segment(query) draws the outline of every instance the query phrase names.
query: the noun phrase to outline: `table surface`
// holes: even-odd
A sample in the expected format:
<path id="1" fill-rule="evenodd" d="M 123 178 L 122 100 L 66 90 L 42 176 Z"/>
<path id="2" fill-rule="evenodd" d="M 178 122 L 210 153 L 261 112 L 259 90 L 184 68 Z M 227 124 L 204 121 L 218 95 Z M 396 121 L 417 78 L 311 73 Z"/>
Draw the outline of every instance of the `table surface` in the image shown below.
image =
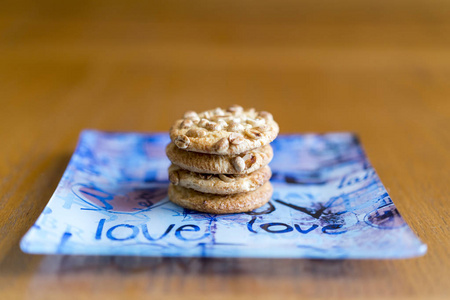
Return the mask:
<path id="1" fill-rule="evenodd" d="M 0 299 L 111 299 L 161 297 L 172 299 L 232 298 L 237 299 L 327 298 L 360 299 L 388 297 L 392 299 L 442 299 L 450 297 L 449 219 L 450 165 L 450 1 L 381 1 L 377 0 L 307 1 L 183 1 L 168 0 L 160 2 L 96 1 L 9 1 L 0 11 L 0 235 Z M 306 260 L 41 256 L 26 255 L 19 250 L 18 242 L 46 205 L 67 164 L 81 130 L 85 128 L 127 131 L 167 131 L 173 120 L 189 109 L 202 110 L 235 103 L 272 112 L 284 132 L 354 131 L 359 134 L 370 159 L 398 208 L 415 233 L 429 246 L 425 257 L 403 260 L 336 261 Z"/>

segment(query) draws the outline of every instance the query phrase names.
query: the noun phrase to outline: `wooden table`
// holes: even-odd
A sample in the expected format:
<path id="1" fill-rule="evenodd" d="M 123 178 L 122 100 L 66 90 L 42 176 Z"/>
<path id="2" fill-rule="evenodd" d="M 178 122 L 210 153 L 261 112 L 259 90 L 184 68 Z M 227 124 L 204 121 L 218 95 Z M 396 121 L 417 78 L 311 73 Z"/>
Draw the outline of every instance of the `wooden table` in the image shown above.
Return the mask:
<path id="1" fill-rule="evenodd" d="M 0 9 L 0 263 L 0 299 L 159 299 L 163 296 L 169 299 L 289 299 L 293 298 L 390 299 L 450 299 L 449 219 L 450 165 L 450 1 L 359 1 L 353 0 L 331 1 L 165 1 L 160 3 L 116 1 L 50 1 L 10 2 Z M 234 103 L 272 111 L 283 132 L 355 131 L 359 134 L 371 160 L 401 213 L 415 232 L 430 248 L 424 257 L 406 260 L 364 261 L 104 257 L 34 256 L 22 254 L 18 246 L 19 240 L 40 214 L 58 183 L 76 143 L 79 132 L 85 128 L 127 131 L 167 131 L 173 120 L 189 109 L 201 110 Z"/>

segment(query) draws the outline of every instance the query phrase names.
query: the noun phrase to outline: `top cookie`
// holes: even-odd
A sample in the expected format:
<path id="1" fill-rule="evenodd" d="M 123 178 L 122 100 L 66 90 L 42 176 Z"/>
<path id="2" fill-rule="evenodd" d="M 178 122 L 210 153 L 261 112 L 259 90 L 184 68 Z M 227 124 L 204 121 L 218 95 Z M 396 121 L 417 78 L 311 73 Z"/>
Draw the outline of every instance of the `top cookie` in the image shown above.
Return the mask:
<path id="1" fill-rule="evenodd" d="M 234 105 L 224 110 L 220 108 L 199 113 L 189 111 L 184 114 L 184 118 L 176 121 L 170 130 L 170 137 L 177 147 L 184 150 L 211 154 L 230 155 L 242 153 L 268 144 L 274 140 L 278 134 L 279 130 L 278 124 L 274 121 L 271 114 L 263 111 L 257 112 L 252 108 L 248 110 L 244 110 L 241 106 Z"/>

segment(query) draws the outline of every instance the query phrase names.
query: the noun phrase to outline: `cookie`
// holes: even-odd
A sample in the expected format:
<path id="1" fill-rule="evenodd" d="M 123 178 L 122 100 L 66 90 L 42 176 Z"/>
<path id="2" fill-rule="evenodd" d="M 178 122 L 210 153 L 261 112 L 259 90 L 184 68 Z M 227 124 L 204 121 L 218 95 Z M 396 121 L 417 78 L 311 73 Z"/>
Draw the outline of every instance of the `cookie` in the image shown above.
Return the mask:
<path id="1" fill-rule="evenodd" d="M 236 155 L 218 155 L 192 152 L 179 149 L 174 143 L 170 143 L 166 148 L 166 154 L 172 163 L 182 168 L 196 173 L 219 174 L 246 174 L 251 173 L 268 164 L 271 160 L 273 156 L 272 146 L 268 145 L 243 153 Z"/>
<path id="2" fill-rule="evenodd" d="M 196 173 L 182 169 L 174 164 L 169 167 L 169 179 L 172 184 L 195 190 L 203 193 L 220 194 L 233 194 L 247 192 L 255 190 L 261 186 L 269 180 L 272 174 L 270 167 L 266 166 L 249 174 L 241 175 L 209 174 Z"/>
<path id="3" fill-rule="evenodd" d="M 233 155 L 245 152 L 268 144 L 274 140 L 278 134 L 279 130 L 278 124 L 274 121 L 272 115 L 267 112 L 257 112 L 253 109 L 245 110 L 240 106 L 234 105 L 225 110 L 219 108 L 199 113 L 189 111 L 184 114 L 184 118 L 176 121 L 170 129 L 170 136 L 173 143 L 179 148 L 188 151 L 222 155 Z"/>
<path id="4" fill-rule="evenodd" d="M 262 186 L 254 191 L 243 193 L 227 195 L 219 195 L 202 193 L 194 190 L 171 184 L 169 186 L 168 194 L 170 201 L 182 207 L 203 212 L 215 214 L 223 214 L 244 212 L 248 212 L 260 207 L 267 203 L 271 198 L 273 191 L 272 185 L 268 181 Z"/>

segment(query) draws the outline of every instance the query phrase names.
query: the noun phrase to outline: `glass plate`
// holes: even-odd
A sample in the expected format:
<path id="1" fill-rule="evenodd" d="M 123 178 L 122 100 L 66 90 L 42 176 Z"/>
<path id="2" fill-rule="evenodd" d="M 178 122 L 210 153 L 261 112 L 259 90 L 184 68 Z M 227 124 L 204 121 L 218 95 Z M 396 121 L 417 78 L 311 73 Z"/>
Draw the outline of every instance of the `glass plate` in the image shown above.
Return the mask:
<path id="1" fill-rule="evenodd" d="M 165 147 L 170 141 L 167 133 L 116 133 L 85 130 L 81 135 L 76 149 L 54 194 L 38 219 L 21 241 L 21 248 L 25 253 L 43 254 L 172 256 L 235 257 L 351 259 L 382 259 L 415 257 L 426 253 L 427 247 L 417 238 L 401 216 L 368 160 L 357 137 L 351 133 L 305 134 L 281 135 L 272 143 L 274 158 L 270 165 L 273 171 L 272 183 L 274 187 L 273 196 L 269 203 L 253 212 L 223 215 L 208 214 L 184 209 L 170 202 L 167 196 L 168 179 L 167 170 L 170 163 L 165 154 Z"/>

